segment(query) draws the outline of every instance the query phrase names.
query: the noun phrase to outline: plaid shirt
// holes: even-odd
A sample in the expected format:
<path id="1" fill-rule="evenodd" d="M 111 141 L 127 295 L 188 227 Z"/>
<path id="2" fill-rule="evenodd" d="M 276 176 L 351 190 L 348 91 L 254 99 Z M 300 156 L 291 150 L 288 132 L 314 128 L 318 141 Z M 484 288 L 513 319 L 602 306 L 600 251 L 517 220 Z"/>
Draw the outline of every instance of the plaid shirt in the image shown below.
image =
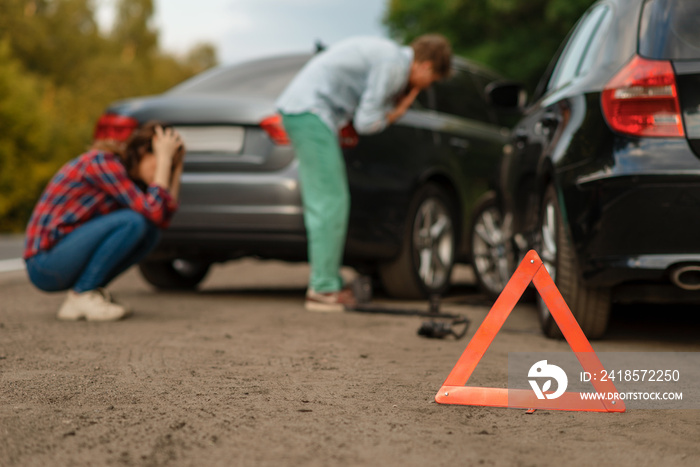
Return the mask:
<path id="1" fill-rule="evenodd" d="M 48 251 L 66 235 L 93 218 L 124 208 L 131 209 L 141 214 L 160 228 L 165 228 L 177 207 L 177 203 L 166 190 L 159 186 L 150 185 L 145 193 L 130 179 L 123 164 L 114 154 L 98 151 L 90 151 L 65 164 L 54 176 L 45 189 L 33 212 L 27 227 L 24 258 L 28 259 L 42 251 Z"/>

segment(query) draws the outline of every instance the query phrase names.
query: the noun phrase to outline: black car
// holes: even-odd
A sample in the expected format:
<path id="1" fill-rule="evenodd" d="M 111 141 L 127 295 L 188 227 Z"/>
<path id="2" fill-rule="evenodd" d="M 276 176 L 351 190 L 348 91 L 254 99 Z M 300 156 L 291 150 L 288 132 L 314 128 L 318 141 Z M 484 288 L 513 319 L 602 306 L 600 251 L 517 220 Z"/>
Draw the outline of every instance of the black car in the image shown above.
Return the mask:
<path id="1" fill-rule="evenodd" d="M 211 264 L 247 256 L 297 261 L 306 261 L 306 240 L 294 154 L 274 107 L 274 101 L 311 55 L 305 54 L 262 59 L 207 71 L 158 96 L 129 99 L 112 104 L 96 125 L 95 138 L 126 138 L 133 128 L 153 118 L 174 125 L 184 137 L 187 152 L 180 198 L 181 206 L 156 250 L 139 268 L 150 283 L 162 288 L 194 287 L 202 280 Z M 420 297 L 446 290 L 455 261 L 469 261 L 470 214 L 481 198 L 493 186 L 502 149 L 510 133 L 503 120 L 509 116 L 487 102 L 485 88 L 502 79 L 496 74 L 463 59 L 455 59 L 451 78 L 424 91 L 402 119 L 380 134 L 358 138 L 350 127 L 341 132 L 352 202 L 345 263 L 365 274 L 378 277 L 389 294 L 399 297 Z"/>
<path id="2" fill-rule="evenodd" d="M 510 259 L 510 271 L 524 253 L 532 247 L 538 252 L 586 335 L 591 339 L 604 335 L 613 301 L 700 302 L 700 102 L 700 3 L 696 0 L 602 0 L 595 3 L 579 21 L 551 63 L 504 152 L 498 192 L 500 209 L 495 209 L 495 230 L 500 239 L 490 251 Z M 560 336 L 558 327 L 540 299 L 541 323 L 545 335 Z M 502 274 L 500 287 L 508 275 Z M 500 281 L 493 279 L 496 290 Z"/>

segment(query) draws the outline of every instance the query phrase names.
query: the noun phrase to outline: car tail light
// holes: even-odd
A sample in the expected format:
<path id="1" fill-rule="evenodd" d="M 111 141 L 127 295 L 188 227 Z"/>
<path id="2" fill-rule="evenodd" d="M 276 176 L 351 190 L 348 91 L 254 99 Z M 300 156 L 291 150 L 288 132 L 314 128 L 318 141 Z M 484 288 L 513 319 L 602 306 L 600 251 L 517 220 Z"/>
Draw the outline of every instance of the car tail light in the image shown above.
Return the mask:
<path id="1" fill-rule="evenodd" d="M 265 118 L 261 121 L 260 126 L 269 136 L 275 144 L 284 145 L 290 144 L 289 138 L 283 126 L 281 115 L 277 114 Z M 359 137 L 352 124 L 348 124 L 339 131 L 339 142 L 342 148 L 351 148 L 356 146 L 359 141 Z"/>
<path id="2" fill-rule="evenodd" d="M 669 61 L 649 60 L 636 56 L 603 88 L 602 105 L 605 118 L 614 131 L 637 136 L 668 137 L 684 137 L 684 132 L 674 71 Z"/>
<path id="3" fill-rule="evenodd" d="M 282 145 L 289 145 L 290 141 L 282 123 L 282 117 L 278 113 L 262 120 L 260 124 L 262 128 L 269 136 L 275 144 Z"/>
<path id="4" fill-rule="evenodd" d="M 356 146 L 359 142 L 359 136 L 354 128 L 352 124 L 348 124 L 340 130 L 339 134 L 339 138 L 340 144 L 342 148 L 352 148 Z"/>
<path id="5" fill-rule="evenodd" d="M 96 125 L 93 136 L 95 140 L 113 140 L 123 142 L 127 140 L 133 131 L 135 129 L 139 126 L 139 122 L 134 118 L 108 113 L 102 115 L 99 119 Z"/>

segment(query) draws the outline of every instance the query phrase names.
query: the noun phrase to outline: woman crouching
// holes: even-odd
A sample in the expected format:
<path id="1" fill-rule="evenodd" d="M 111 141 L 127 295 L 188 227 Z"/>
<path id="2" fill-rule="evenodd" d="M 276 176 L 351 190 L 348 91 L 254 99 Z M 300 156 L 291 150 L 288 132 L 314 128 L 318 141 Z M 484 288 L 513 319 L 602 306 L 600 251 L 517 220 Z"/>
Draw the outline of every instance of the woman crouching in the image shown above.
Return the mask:
<path id="1" fill-rule="evenodd" d="M 134 131 L 123 150 L 107 150 L 108 145 L 98 143 L 89 151 L 65 164 L 52 178 L 34 209 L 27 227 L 24 256 L 30 281 L 40 289 L 48 292 L 68 290 L 68 296 L 56 315 L 61 320 L 115 321 L 129 316 L 130 310 L 112 300 L 104 287 L 120 274 L 143 259 L 158 242 L 160 229 L 166 228 L 176 208 L 185 148 L 180 136 L 173 128 L 165 128 L 156 122 L 149 122 Z"/>

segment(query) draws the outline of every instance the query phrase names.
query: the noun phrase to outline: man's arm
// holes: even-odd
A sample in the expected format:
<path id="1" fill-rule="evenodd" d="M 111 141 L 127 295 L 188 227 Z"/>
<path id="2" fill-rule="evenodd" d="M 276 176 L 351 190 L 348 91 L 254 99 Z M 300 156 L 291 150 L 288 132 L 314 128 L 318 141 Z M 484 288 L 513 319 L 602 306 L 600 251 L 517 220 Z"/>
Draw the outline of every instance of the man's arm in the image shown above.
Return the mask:
<path id="1" fill-rule="evenodd" d="M 353 124 L 359 134 L 377 133 L 400 118 L 410 106 L 416 96 L 411 92 L 399 102 L 396 108 L 392 109 L 387 103 L 398 92 L 400 87 L 406 81 L 405 70 L 396 63 L 386 62 L 374 67 L 368 77 L 367 83 L 354 116 Z"/>
<path id="2" fill-rule="evenodd" d="M 392 124 L 396 121 L 401 118 L 410 107 L 420 92 L 420 89 L 414 87 L 397 103 L 396 107 L 392 110 L 386 115 L 386 119 L 388 124 Z"/>

